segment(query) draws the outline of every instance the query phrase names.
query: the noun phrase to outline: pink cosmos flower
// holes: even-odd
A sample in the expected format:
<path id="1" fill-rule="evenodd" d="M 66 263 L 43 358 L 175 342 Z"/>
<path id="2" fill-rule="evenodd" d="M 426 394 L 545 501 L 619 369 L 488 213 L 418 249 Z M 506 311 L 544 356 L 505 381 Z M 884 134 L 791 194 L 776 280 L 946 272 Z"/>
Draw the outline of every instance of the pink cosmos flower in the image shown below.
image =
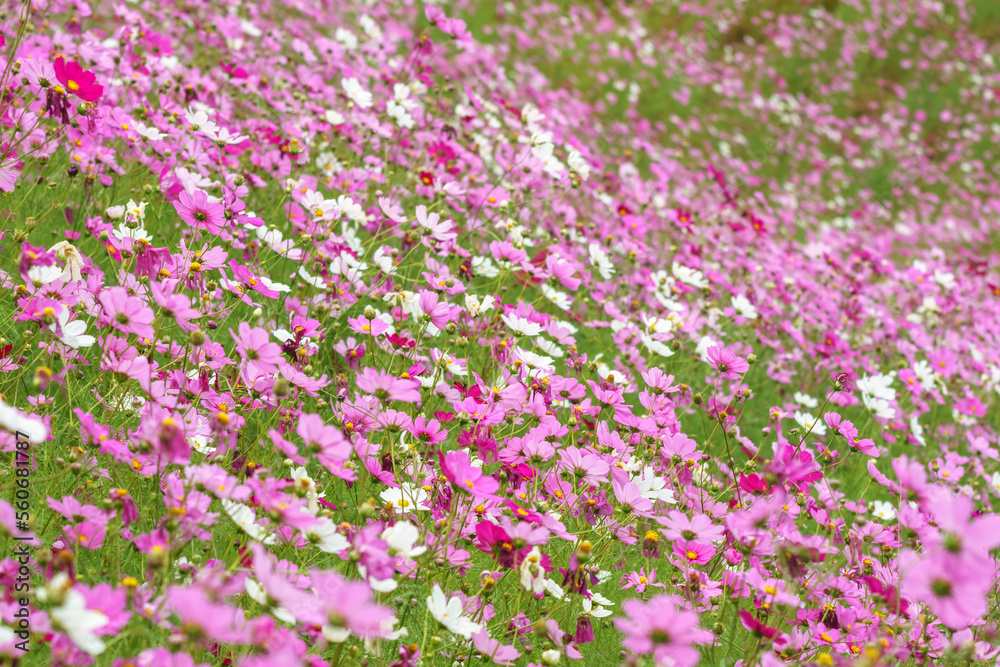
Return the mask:
<path id="1" fill-rule="evenodd" d="M 715 549 L 709 544 L 686 540 L 678 540 L 673 543 L 673 552 L 681 561 L 690 565 L 697 565 L 704 564 L 710 561 L 715 553 Z"/>
<path id="2" fill-rule="evenodd" d="M 472 465 L 469 455 L 465 451 L 457 450 L 446 454 L 439 452 L 439 457 L 442 472 L 445 476 L 458 490 L 479 497 L 488 497 L 494 495 L 499 488 L 499 483 L 491 477 L 484 474 L 481 468 Z"/>
<path id="3" fill-rule="evenodd" d="M 246 643 L 248 638 L 247 622 L 243 611 L 226 603 L 214 601 L 197 587 L 172 586 L 166 591 L 168 607 L 181 619 L 177 629 L 192 641 L 202 640 L 238 644 Z"/>
<path id="4" fill-rule="evenodd" d="M 515 647 L 506 645 L 496 640 L 492 639 L 486 629 L 482 629 L 472 635 L 473 646 L 484 656 L 488 658 L 495 664 L 506 666 L 514 665 L 513 661 L 520 657 L 520 652 Z"/>
<path id="5" fill-rule="evenodd" d="M 390 325 L 383 318 L 377 317 L 370 320 L 362 315 L 355 318 L 348 318 L 348 324 L 352 331 L 362 335 L 379 336 L 387 331 Z"/>
<path id="6" fill-rule="evenodd" d="M 355 379 L 358 389 L 366 393 L 374 395 L 380 400 L 386 403 L 396 400 L 409 403 L 419 402 L 421 398 L 420 393 L 420 384 L 417 380 L 407 377 L 403 378 L 397 377 L 383 371 L 379 371 L 372 367 L 366 367 Z"/>
<path id="7" fill-rule="evenodd" d="M 173 292 L 173 285 L 165 283 L 153 282 L 151 288 L 154 299 L 164 313 L 173 318 L 181 329 L 188 332 L 198 329 L 196 325 L 191 324 L 188 320 L 200 317 L 201 313 L 192 307 L 189 299 L 185 294 Z"/>
<path id="8" fill-rule="evenodd" d="M 612 483 L 613 492 L 620 504 L 620 508 L 625 512 L 641 516 L 650 516 L 653 508 L 653 503 L 642 495 L 642 493 L 636 484 L 630 481 L 626 481 L 622 483 L 613 478 Z"/>
<path id="9" fill-rule="evenodd" d="M 657 587 L 664 589 L 665 585 L 656 581 L 656 569 L 651 569 L 647 575 L 644 567 L 637 571 L 633 571 L 623 576 L 620 581 L 623 591 L 634 587 L 637 593 L 641 594 L 645 592 L 648 587 Z"/>
<path id="10" fill-rule="evenodd" d="M 901 595 L 925 603 L 931 611 L 938 616 L 943 624 L 953 629 L 963 629 L 986 615 L 988 607 L 987 595 L 992 588 L 994 574 L 984 577 L 982 572 L 964 566 L 961 559 L 950 556 L 946 553 L 923 559 L 911 550 L 904 550 L 899 556 L 899 567 L 903 577 L 900 588 Z"/>
<path id="11" fill-rule="evenodd" d="M 101 291 L 99 300 L 104 310 L 105 316 L 110 320 L 109 325 L 124 333 L 131 333 L 151 341 L 155 336 L 155 331 L 151 325 L 155 318 L 153 311 L 142 303 L 138 297 L 130 295 L 125 287 L 112 287 Z"/>
<path id="12" fill-rule="evenodd" d="M 561 459 L 558 466 L 559 470 L 566 470 L 585 485 L 590 486 L 596 486 L 607 481 L 610 468 L 609 464 L 596 454 L 570 446 L 558 451 Z"/>
<path id="13" fill-rule="evenodd" d="M 303 440 L 308 451 L 321 457 L 325 457 L 339 461 L 344 461 L 351 457 L 352 448 L 340 429 L 336 427 L 325 423 L 320 415 L 314 414 L 304 414 L 299 417 L 296 427 L 296 432 Z"/>
<path id="14" fill-rule="evenodd" d="M 731 379 L 737 379 L 749 369 L 749 363 L 744 359 L 738 356 L 727 348 L 716 346 L 707 349 L 707 355 L 709 362 L 716 367 L 722 378 Z"/>
<path id="15" fill-rule="evenodd" d="M 219 234 L 226 223 L 225 216 L 225 209 L 221 204 L 209 202 L 208 197 L 203 191 L 197 190 L 192 195 L 182 190 L 174 204 L 176 211 L 184 221 L 195 228 L 202 229 L 213 235 Z"/>
<path id="16" fill-rule="evenodd" d="M 626 635 L 622 645 L 631 652 L 639 654 L 652 654 L 658 664 L 668 664 L 674 667 L 691 667 L 700 661 L 700 653 L 693 645 L 710 642 L 713 634 L 700 628 L 698 615 L 694 612 L 679 609 L 674 597 L 669 595 L 660 595 L 650 599 L 647 604 L 635 599 L 626 600 L 622 606 L 625 615 L 615 619 L 615 627 Z"/>
<path id="17" fill-rule="evenodd" d="M 249 324 L 241 321 L 238 327 L 238 335 L 230 329 L 230 333 L 236 342 L 237 350 L 241 357 L 255 363 L 263 372 L 275 372 L 278 368 L 278 364 L 282 359 L 281 347 L 276 343 L 272 342 L 267 331 L 259 327 L 251 328 Z"/>
<path id="18" fill-rule="evenodd" d="M 981 572 L 986 576 L 992 576 L 993 565 L 988 556 L 989 551 L 1000 546 L 1000 515 L 990 514 L 973 519 L 975 508 L 972 498 L 940 487 L 932 487 L 927 509 L 932 513 L 939 532 L 927 537 L 926 542 L 961 560 L 963 569 L 976 570 Z"/>
<path id="19" fill-rule="evenodd" d="M 546 258 L 546 266 L 554 279 L 560 282 L 564 287 L 570 291 L 574 291 L 581 285 L 581 280 L 575 277 L 576 269 L 571 263 L 562 260 L 558 257 L 550 254 Z"/>
<path id="20" fill-rule="evenodd" d="M 721 540 L 725 531 L 724 527 L 713 522 L 711 518 L 703 514 L 695 514 L 690 517 L 678 510 L 671 510 L 668 517 L 655 516 L 658 523 L 665 528 L 662 532 L 669 541 L 683 540 L 696 540 L 704 542 L 716 542 Z"/>

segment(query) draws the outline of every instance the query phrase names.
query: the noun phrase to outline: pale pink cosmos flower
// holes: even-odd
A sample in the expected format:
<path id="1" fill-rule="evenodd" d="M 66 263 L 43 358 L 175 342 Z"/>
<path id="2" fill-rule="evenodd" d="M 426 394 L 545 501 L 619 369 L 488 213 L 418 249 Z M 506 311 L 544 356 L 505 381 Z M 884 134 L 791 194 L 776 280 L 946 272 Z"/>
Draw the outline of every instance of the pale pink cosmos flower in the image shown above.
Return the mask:
<path id="1" fill-rule="evenodd" d="M 472 640 L 475 647 L 482 655 L 488 658 L 495 664 L 506 666 L 512 666 L 520 654 L 515 647 L 506 645 L 496 640 L 492 639 L 485 628 L 472 634 Z"/>
<path id="2" fill-rule="evenodd" d="M 412 403 L 421 401 L 420 390 L 420 383 L 416 380 L 408 377 L 402 378 L 390 374 L 367 366 L 361 373 L 356 376 L 356 384 L 361 391 L 375 396 L 380 400 L 387 403 L 395 400 Z"/>
<path id="3" fill-rule="evenodd" d="M 697 613 L 681 609 L 672 595 L 660 595 L 650 599 L 647 604 L 635 599 L 626 600 L 622 606 L 625 615 L 615 619 L 615 627 L 626 636 L 621 644 L 631 652 L 638 654 L 652 654 L 657 663 L 677 667 L 691 667 L 700 661 L 700 653 L 694 645 L 708 643 L 712 638 L 712 633 L 699 627 L 699 617 Z"/>

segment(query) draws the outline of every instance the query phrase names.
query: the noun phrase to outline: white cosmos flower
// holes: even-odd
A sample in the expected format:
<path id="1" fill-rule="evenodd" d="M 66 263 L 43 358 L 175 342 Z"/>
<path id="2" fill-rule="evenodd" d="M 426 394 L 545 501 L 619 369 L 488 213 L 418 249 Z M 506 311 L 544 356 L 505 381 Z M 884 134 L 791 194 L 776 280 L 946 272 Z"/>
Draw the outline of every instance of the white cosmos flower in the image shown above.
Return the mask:
<path id="1" fill-rule="evenodd" d="M 486 278 L 496 278 L 500 272 L 498 268 L 491 258 L 477 255 L 472 257 L 472 264 L 473 270 L 476 275 L 480 275 Z"/>
<path id="2" fill-rule="evenodd" d="M 66 345 L 75 349 L 83 347 L 90 347 L 96 340 L 94 336 L 86 335 L 86 323 L 80 320 L 69 321 L 70 313 L 68 308 L 63 308 L 57 317 L 58 323 L 58 330 L 62 332 L 58 339 Z M 56 331 L 56 324 L 48 325 L 51 330 Z"/>
<path id="3" fill-rule="evenodd" d="M 222 499 L 221 502 L 224 509 L 234 522 L 248 535 L 253 539 L 267 545 L 272 544 L 276 541 L 275 535 L 271 534 L 256 522 L 256 516 L 252 509 L 245 504 L 227 499 Z"/>
<path id="4" fill-rule="evenodd" d="M 894 379 L 894 372 L 889 374 L 870 376 L 866 375 L 857 381 L 856 385 L 859 390 L 870 397 L 892 401 L 896 399 L 896 391 L 892 386 Z"/>
<path id="5" fill-rule="evenodd" d="M 796 411 L 793 416 L 800 427 L 806 431 L 811 431 L 811 435 L 821 437 L 825 435 L 827 431 L 825 422 L 816 418 L 812 414 L 801 411 Z"/>
<path id="6" fill-rule="evenodd" d="M 280 292 L 290 292 L 290 287 L 281 283 L 273 282 L 268 278 L 262 275 L 257 277 L 267 288 L 273 291 Z"/>
<path id="7" fill-rule="evenodd" d="M 603 618 L 611 615 L 612 611 L 602 606 L 594 606 L 592 600 L 584 598 L 582 601 L 583 609 L 583 614 L 595 618 Z"/>
<path id="8" fill-rule="evenodd" d="M 318 519 L 320 523 L 310 526 L 303 531 L 304 535 L 311 541 L 316 544 L 317 548 L 325 553 L 339 553 L 350 547 L 350 543 L 337 529 L 337 525 L 331 520 L 320 516 Z"/>
<path id="9" fill-rule="evenodd" d="M 549 665 L 555 665 L 559 664 L 562 655 L 558 649 L 549 649 L 542 652 L 541 657 L 543 662 Z"/>
<path id="10" fill-rule="evenodd" d="M 920 424 L 917 416 L 913 416 L 910 420 L 909 424 L 910 424 L 911 431 L 914 437 L 922 446 L 926 446 L 926 441 L 924 437 L 924 429 Z"/>
<path id="11" fill-rule="evenodd" d="M 679 264 L 675 262 L 672 265 L 672 273 L 676 279 L 693 287 L 701 289 L 708 287 L 709 283 L 704 277 L 702 272 Z"/>
<path id="12" fill-rule="evenodd" d="M 896 517 L 896 512 L 893 506 L 888 502 L 876 500 L 872 504 L 872 515 L 886 521 L 893 521 Z"/>
<path id="13" fill-rule="evenodd" d="M 578 150 L 569 146 L 567 162 L 570 168 L 579 175 L 583 181 L 588 180 L 591 170 L 590 165 Z"/>
<path id="14" fill-rule="evenodd" d="M 548 356 L 556 358 L 560 358 L 564 356 L 564 353 L 558 344 L 542 337 L 534 339 L 534 344 L 544 352 Z"/>
<path id="15" fill-rule="evenodd" d="M 862 392 L 862 400 L 865 407 L 871 411 L 874 416 L 885 419 L 891 419 L 895 417 L 896 412 L 886 399 L 872 397 Z"/>
<path id="16" fill-rule="evenodd" d="M 349 51 L 357 48 L 358 44 L 358 39 L 352 32 L 341 27 L 336 30 L 335 35 L 335 39 L 343 45 L 345 49 Z"/>
<path id="17" fill-rule="evenodd" d="M 427 506 L 428 496 L 428 492 L 421 487 L 417 487 L 407 482 L 403 482 L 399 488 L 391 487 L 381 492 L 380 497 L 384 502 L 391 504 L 396 508 L 398 513 L 403 513 L 415 510 L 429 511 L 431 509 Z"/>
<path id="18" fill-rule="evenodd" d="M 640 339 L 644 346 L 652 352 L 659 355 L 664 358 L 672 356 L 675 353 L 666 344 L 653 338 L 644 332 L 640 332 Z"/>
<path id="19" fill-rule="evenodd" d="M 167 136 L 154 127 L 149 127 L 140 122 L 136 121 L 134 124 L 135 131 L 141 136 L 151 141 L 158 141 Z"/>
<path id="20" fill-rule="evenodd" d="M 553 358 L 541 355 L 519 348 L 515 352 L 516 358 L 533 369 L 536 369 L 550 373 L 555 371 Z"/>
<path id="21" fill-rule="evenodd" d="M 358 565 L 359 573 L 368 583 L 372 590 L 381 593 L 389 593 L 398 588 L 398 583 L 392 578 L 381 580 L 369 577 L 366 566 Z"/>
<path id="22" fill-rule="evenodd" d="M 919 360 L 911 368 L 925 390 L 930 390 L 934 388 L 935 382 L 934 373 L 928 361 L 924 360 Z"/>
<path id="23" fill-rule="evenodd" d="M 591 243 L 588 247 L 588 252 L 591 263 L 596 268 L 603 279 L 608 280 L 615 272 L 614 266 L 609 259 L 607 254 L 597 243 Z"/>
<path id="24" fill-rule="evenodd" d="M 266 593 L 260 585 L 254 580 L 248 577 L 245 581 L 244 587 L 246 592 L 249 597 L 265 607 L 269 607 L 268 598 Z M 270 611 L 275 618 L 289 624 L 296 624 L 296 619 L 285 607 L 270 607 Z"/>
<path id="25" fill-rule="evenodd" d="M 802 392 L 794 392 L 793 398 L 796 402 L 805 407 L 811 409 L 816 409 L 819 405 L 818 400 Z"/>
<path id="26" fill-rule="evenodd" d="M 209 119 L 208 115 L 204 110 L 194 111 L 189 109 L 185 111 L 185 116 L 190 129 L 194 131 L 213 132 L 218 129 L 217 125 Z"/>
<path id="27" fill-rule="evenodd" d="M 755 306 L 745 297 L 741 295 L 736 295 L 732 300 L 732 305 L 737 314 L 747 319 L 757 319 L 757 312 Z"/>
<path id="28" fill-rule="evenodd" d="M 374 262 L 384 274 L 391 275 L 395 273 L 397 268 L 394 262 L 395 255 L 392 249 L 388 246 L 383 246 L 376 250 L 373 257 Z"/>
<path id="29" fill-rule="evenodd" d="M 357 78 L 352 77 L 342 79 L 342 85 L 348 97 L 358 106 L 362 108 L 368 108 L 372 106 L 372 94 L 363 88 Z"/>
<path id="30" fill-rule="evenodd" d="M 562 310 L 567 311 L 572 304 L 568 294 L 557 289 L 546 283 L 539 285 L 542 292 L 546 299 Z"/>
<path id="31" fill-rule="evenodd" d="M 642 471 L 639 477 L 633 480 L 643 497 L 654 502 L 659 501 L 669 504 L 676 504 L 675 496 L 673 491 L 666 488 L 665 481 L 660 477 L 656 475 L 652 468 L 647 466 Z"/>
<path id="32" fill-rule="evenodd" d="M 545 589 L 545 570 L 540 566 L 541 554 L 536 545 L 529 553 L 521 564 L 520 569 L 520 581 L 525 590 L 537 595 L 543 593 Z"/>
<path id="33" fill-rule="evenodd" d="M 27 271 L 29 280 L 35 285 L 43 285 L 48 284 L 60 278 L 64 274 L 64 269 L 54 264 L 46 266 L 39 265 L 31 266 Z"/>
<path id="34" fill-rule="evenodd" d="M 515 315 L 502 315 L 501 318 L 508 328 L 517 334 L 528 336 L 536 336 L 542 331 L 542 325 L 530 321 Z"/>
<path id="35" fill-rule="evenodd" d="M 314 276 L 310 274 L 305 270 L 304 266 L 300 265 L 297 272 L 300 278 L 301 278 L 308 284 L 314 287 L 323 288 L 326 286 L 325 280 L 319 276 Z"/>
<path id="36" fill-rule="evenodd" d="M 0 428 L 14 434 L 20 433 L 27 437 L 28 441 L 34 444 L 38 444 L 46 440 L 49 433 L 48 429 L 39 418 L 27 415 L 19 410 L 7 404 L 0 397 Z"/>
<path id="37" fill-rule="evenodd" d="M 478 316 L 492 309 L 495 303 L 495 298 L 492 294 L 480 299 L 477 295 L 471 294 L 465 294 L 465 306 L 468 313 L 474 317 Z"/>
<path id="38" fill-rule="evenodd" d="M 993 491 L 996 495 L 1000 496 L 1000 472 L 994 472 L 990 479 L 990 485 Z"/>
<path id="39" fill-rule="evenodd" d="M 343 214 L 355 222 L 364 222 L 368 219 L 363 208 L 346 195 L 340 195 L 337 200 L 337 204 Z"/>
<path id="40" fill-rule="evenodd" d="M 467 639 L 471 639 L 472 634 L 481 630 L 481 626 L 462 614 L 463 609 L 461 600 L 457 596 L 447 599 L 440 586 L 436 583 L 431 594 L 426 600 L 429 611 L 435 619 L 451 632 Z"/>
<path id="41" fill-rule="evenodd" d="M 107 616 L 100 611 L 88 609 L 83 595 L 75 589 L 70 588 L 66 592 L 63 604 L 59 607 L 51 609 L 49 613 L 51 617 L 79 649 L 91 655 L 99 655 L 105 651 L 105 643 L 93 632 L 108 624 L 109 620 Z"/>
<path id="42" fill-rule="evenodd" d="M 403 558 L 407 560 L 414 558 L 426 552 L 426 546 L 415 546 L 420 537 L 420 532 L 413 524 L 407 521 L 400 521 L 384 530 L 381 535 L 388 545 L 390 555 Z"/>

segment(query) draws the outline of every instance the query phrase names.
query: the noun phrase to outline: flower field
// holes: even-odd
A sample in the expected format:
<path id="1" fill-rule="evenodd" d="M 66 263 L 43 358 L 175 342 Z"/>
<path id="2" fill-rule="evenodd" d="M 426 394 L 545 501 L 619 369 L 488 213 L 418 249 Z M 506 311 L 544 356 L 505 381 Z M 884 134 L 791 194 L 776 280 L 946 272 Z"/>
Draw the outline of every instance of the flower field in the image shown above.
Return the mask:
<path id="1" fill-rule="evenodd" d="M 0 546 L 0 658 L 4 664 L 115 667 L 758 666 L 999 665 L 1000 445 L 1000 7 L 991 0 L 773 0 L 468 2 L 26 0 L 0 10 Z"/>

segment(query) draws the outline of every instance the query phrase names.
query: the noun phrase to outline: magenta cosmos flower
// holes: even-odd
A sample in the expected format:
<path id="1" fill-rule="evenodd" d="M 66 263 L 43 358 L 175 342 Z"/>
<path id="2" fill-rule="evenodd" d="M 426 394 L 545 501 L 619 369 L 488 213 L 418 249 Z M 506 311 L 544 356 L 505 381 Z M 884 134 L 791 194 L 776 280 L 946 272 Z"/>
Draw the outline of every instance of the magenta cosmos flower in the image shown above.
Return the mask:
<path id="1" fill-rule="evenodd" d="M 641 600 L 631 599 L 623 603 L 624 617 L 615 618 L 615 627 L 626 635 L 622 645 L 635 654 L 652 654 L 658 664 L 669 664 L 675 667 L 688 667 L 697 664 L 701 654 L 693 645 L 711 641 L 711 633 L 698 627 L 699 616 L 694 612 L 678 609 L 669 595 L 660 595 L 652 598 L 645 605 Z"/>
<path id="2" fill-rule="evenodd" d="M 96 75 L 92 72 L 86 71 L 76 62 L 66 63 L 63 57 L 58 57 L 53 64 L 56 76 L 65 92 L 72 94 L 87 102 L 96 102 L 103 95 L 103 87 L 96 83 Z"/>
<path id="3" fill-rule="evenodd" d="M 454 451 L 447 454 L 439 453 L 442 471 L 448 480 L 461 491 L 480 497 L 494 495 L 499 487 L 499 483 L 491 477 L 484 475 L 482 469 L 472 465 L 467 453 L 463 451 Z"/>
<path id="4" fill-rule="evenodd" d="M 130 295 L 124 287 L 112 287 L 101 291 L 99 300 L 112 327 L 124 333 L 132 333 L 143 338 L 152 340 L 155 336 L 155 331 L 151 325 L 155 318 L 153 311 L 144 305 L 138 297 Z"/>
<path id="5" fill-rule="evenodd" d="M 192 194 L 181 192 L 174 204 L 175 208 L 182 219 L 193 227 L 206 230 L 209 234 L 216 234 L 220 233 L 225 223 L 225 209 L 221 204 L 209 202 L 207 195 L 201 191 L 197 191 Z"/>

